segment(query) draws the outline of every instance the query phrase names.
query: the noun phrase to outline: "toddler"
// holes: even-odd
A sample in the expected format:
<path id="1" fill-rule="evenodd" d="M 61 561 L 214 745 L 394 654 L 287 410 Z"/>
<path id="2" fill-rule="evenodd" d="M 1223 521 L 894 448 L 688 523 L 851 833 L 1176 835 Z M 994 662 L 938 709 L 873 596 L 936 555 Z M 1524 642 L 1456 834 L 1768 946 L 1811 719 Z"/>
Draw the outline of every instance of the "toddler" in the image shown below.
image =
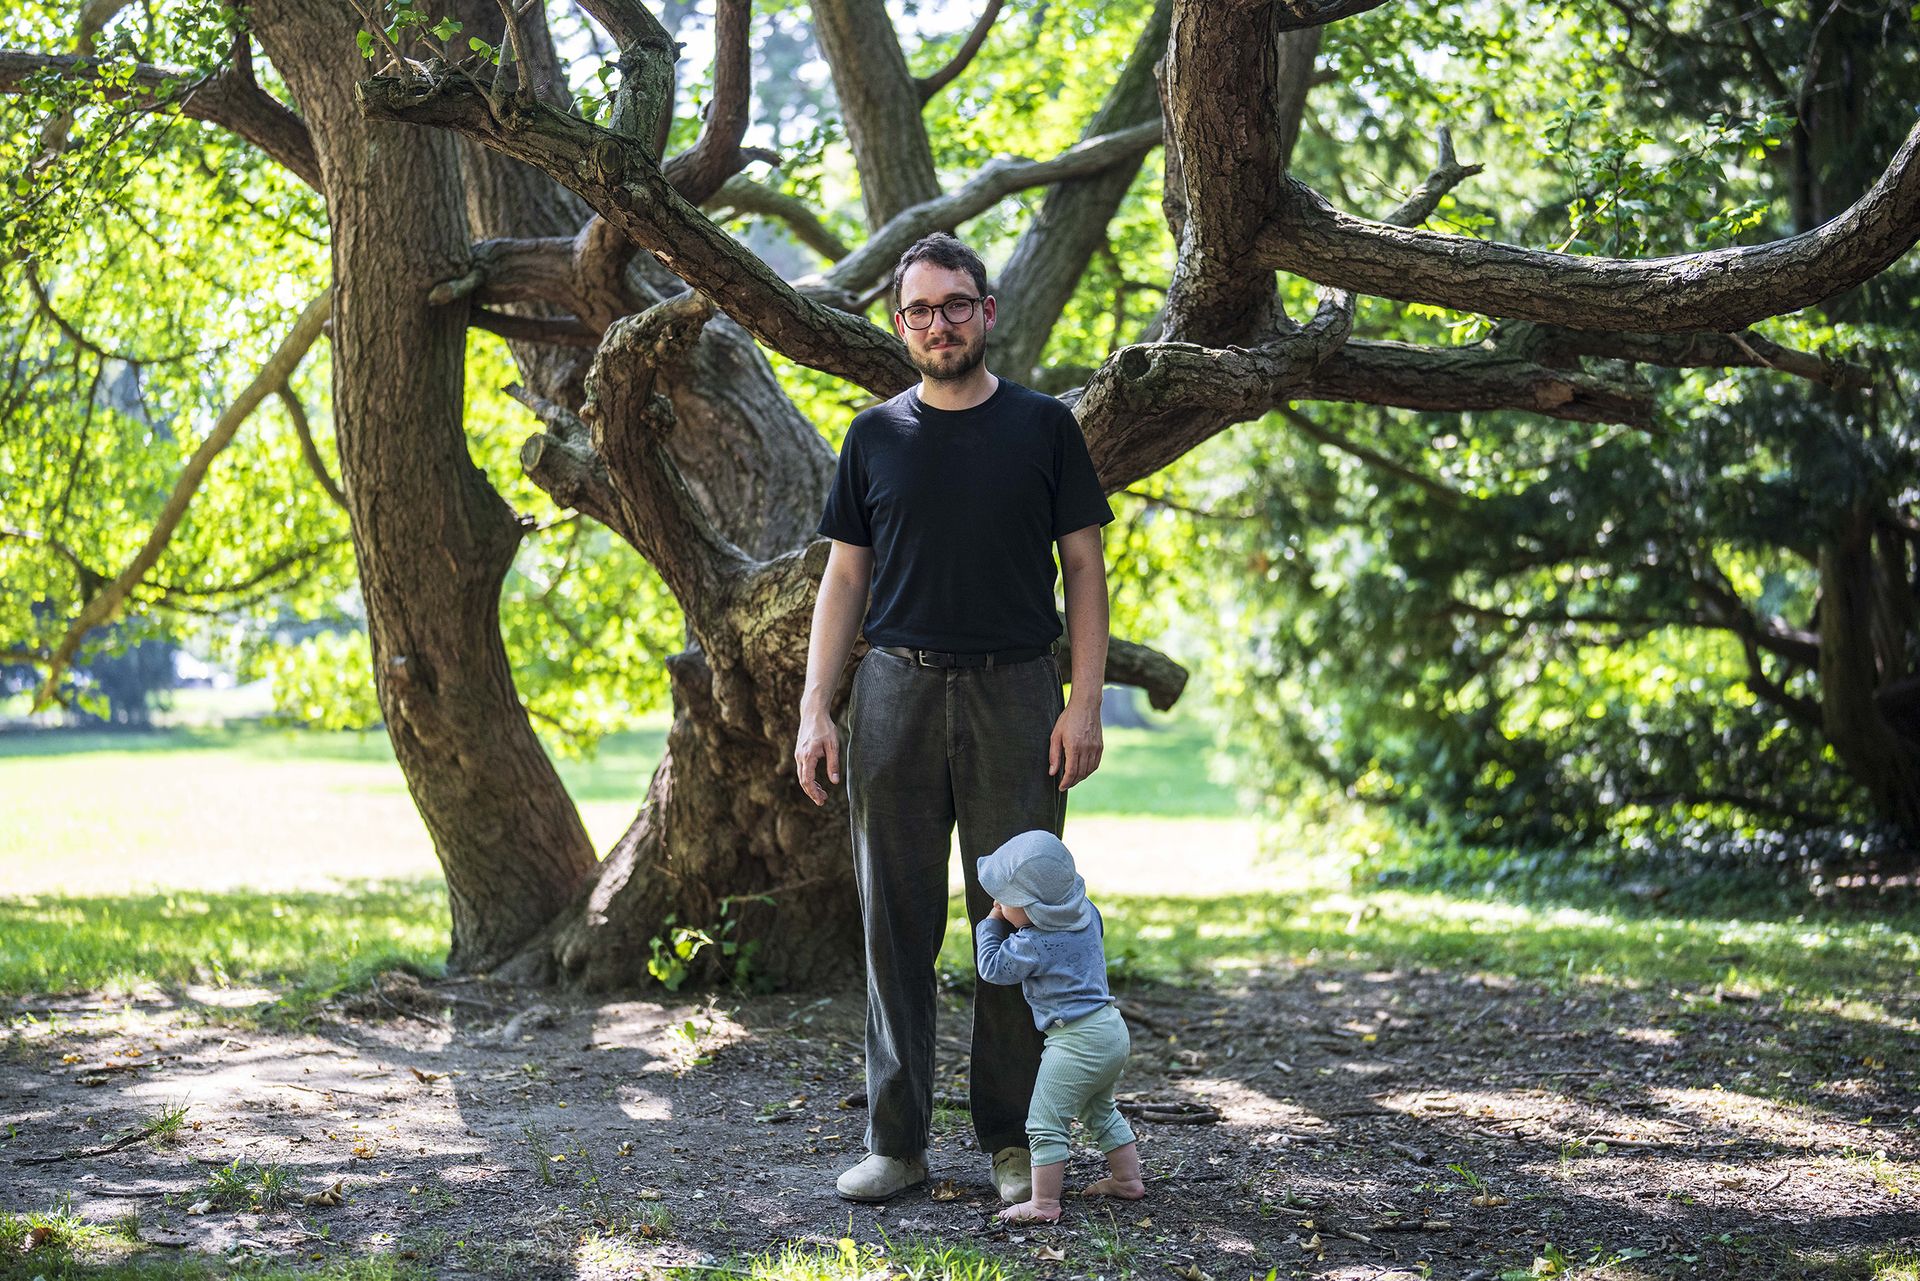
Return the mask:
<path id="1" fill-rule="evenodd" d="M 1069 1121 L 1076 1115 L 1107 1158 L 1109 1175 L 1086 1188 L 1084 1194 L 1138 1199 L 1146 1195 L 1134 1134 L 1114 1106 L 1114 1089 L 1129 1052 L 1129 1034 L 1107 986 L 1100 915 L 1088 899 L 1069 850 L 1051 833 L 1035 830 L 1016 836 L 978 864 L 979 883 L 996 899 L 991 913 L 976 928 L 977 968 L 981 980 L 1004 985 L 1019 983 L 1045 1040 L 1027 1121 L 1032 1167 L 1031 1199 L 1003 1210 L 1000 1217 L 1011 1222 L 1054 1222 L 1060 1218 Z"/>

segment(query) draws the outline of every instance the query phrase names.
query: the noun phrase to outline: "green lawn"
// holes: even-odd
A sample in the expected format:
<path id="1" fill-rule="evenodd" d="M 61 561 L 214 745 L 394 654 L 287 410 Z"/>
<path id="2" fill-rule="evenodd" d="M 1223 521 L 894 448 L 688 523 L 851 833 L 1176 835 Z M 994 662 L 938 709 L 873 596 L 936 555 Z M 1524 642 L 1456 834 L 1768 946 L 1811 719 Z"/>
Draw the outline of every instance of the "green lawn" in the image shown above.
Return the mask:
<path id="1" fill-rule="evenodd" d="M 157 985 L 256 986 L 306 998 L 393 963 L 433 971 L 443 958 L 448 914 L 433 855 L 383 736 L 248 729 L 0 736 L 0 887 L 0 991 L 8 994 Z M 1746 995 L 1793 998 L 1888 1027 L 1910 1027 L 1920 961 L 1920 913 L 1656 913 L 1636 903 L 1513 902 L 1468 888 L 1356 888 L 1339 833 L 1291 830 L 1282 841 L 1239 814 L 1232 791 L 1209 775 L 1209 727 L 1178 716 L 1162 731 L 1110 731 L 1103 768 L 1072 794 L 1067 834 L 1109 919 L 1115 973 L 1189 982 L 1302 960 L 1357 965 L 1433 965 L 1474 972 L 1626 986 L 1720 987 Z M 665 740 L 663 723 L 611 739 L 595 759 L 560 763 L 598 845 L 604 850 L 628 823 Z M 957 915 L 942 963 L 956 978 L 968 971 L 969 941 Z M 1286 852 L 1261 856 L 1262 839 Z"/>

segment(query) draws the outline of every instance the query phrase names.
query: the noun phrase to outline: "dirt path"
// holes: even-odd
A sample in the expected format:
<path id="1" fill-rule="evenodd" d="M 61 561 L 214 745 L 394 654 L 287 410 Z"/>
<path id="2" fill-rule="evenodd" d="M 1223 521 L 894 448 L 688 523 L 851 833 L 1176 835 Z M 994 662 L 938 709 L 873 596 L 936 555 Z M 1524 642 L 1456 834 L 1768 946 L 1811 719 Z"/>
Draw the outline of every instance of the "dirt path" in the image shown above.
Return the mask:
<path id="1" fill-rule="evenodd" d="M 436 1275 L 631 1276 L 674 1263 L 713 1264 L 794 1243 L 933 1237 L 971 1245 L 1034 1276 L 1166 1277 L 1485 1278 L 1563 1258 L 1576 1275 L 1726 1277 L 1846 1276 L 1873 1249 L 1920 1248 L 1920 1089 L 1912 1063 L 1875 1057 L 1845 1019 L 1784 1015 L 1762 1003 L 1716 1005 L 1713 994 L 1546 988 L 1430 972 L 1274 972 L 1222 991 L 1136 986 L 1123 999 L 1136 1038 L 1128 1098 L 1177 1110 L 1217 1109 L 1217 1123 L 1137 1118 L 1152 1193 L 1132 1206 L 1071 1201 L 1062 1226 L 1007 1232 L 989 1218 L 995 1204 L 963 1111 L 939 1111 L 930 1186 L 880 1208 L 848 1206 L 832 1194 L 832 1176 L 861 1151 L 860 997 L 591 1002 L 480 984 L 421 985 L 399 974 L 297 1033 L 267 1030 L 191 1000 L 64 1001 L 15 1012 L 0 1055 L 0 1210 L 40 1210 L 64 1199 L 92 1222 L 138 1213 L 140 1239 L 162 1248 L 302 1261 L 390 1251 Z M 296 1194 L 340 1186 L 343 1202 L 266 1212 L 206 1206 L 214 1173 L 233 1162 L 284 1169 Z M 42 1165 L 22 1162 L 105 1145 L 148 1124 L 170 1103 L 188 1108 L 177 1138 Z M 949 1103 L 964 1099 L 961 996 L 951 996 L 939 1052 Z M 1068 1185 L 1096 1177 L 1098 1156 L 1077 1152 Z"/>

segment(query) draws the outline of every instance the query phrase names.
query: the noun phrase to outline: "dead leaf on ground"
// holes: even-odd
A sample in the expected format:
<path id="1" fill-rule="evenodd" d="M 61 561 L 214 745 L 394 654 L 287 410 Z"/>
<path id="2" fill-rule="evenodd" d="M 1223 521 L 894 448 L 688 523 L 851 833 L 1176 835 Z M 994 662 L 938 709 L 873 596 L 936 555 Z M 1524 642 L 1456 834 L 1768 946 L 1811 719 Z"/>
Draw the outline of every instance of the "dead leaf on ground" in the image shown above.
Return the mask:
<path id="1" fill-rule="evenodd" d="M 1210 1274 L 1206 1273 L 1195 1263 L 1189 1263 L 1183 1268 L 1176 1269 L 1174 1275 L 1184 1281 L 1212 1281 Z"/>
<path id="2" fill-rule="evenodd" d="M 337 1180 L 328 1188 L 318 1192 L 306 1194 L 302 1198 L 303 1203 L 307 1205 L 329 1207 L 341 1205 L 344 1201 L 344 1180 Z"/>
<path id="3" fill-rule="evenodd" d="M 1061 1248 L 1049 1246 L 1042 1246 L 1035 1250 L 1035 1256 L 1038 1260 L 1053 1262 L 1064 1262 L 1067 1257 L 1065 1250 Z"/>
<path id="4" fill-rule="evenodd" d="M 25 1247 L 27 1251 L 32 1251 L 46 1242 L 53 1234 L 52 1228 L 45 1226 L 40 1226 L 32 1229 L 27 1237 Z"/>
<path id="5" fill-rule="evenodd" d="M 1476 1208 L 1493 1208 L 1508 1204 L 1508 1198 L 1500 1195 L 1489 1193 L 1482 1193 L 1471 1198 L 1469 1204 Z"/>
<path id="6" fill-rule="evenodd" d="M 939 1201 L 949 1201 L 957 1199 L 963 1194 L 952 1179 L 942 1181 L 931 1188 L 929 1194 L 932 1200 Z"/>
<path id="7" fill-rule="evenodd" d="M 419 1082 L 426 1083 L 440 1080 L 445 1078 L 445 1073 L 423 1071 L 417 1067 L 409 1067 L 412 1074 Z"/>
<path id="8" fill-rule="evenodd" d="M 207 1214 L 212 1208 L 212 1203 L 210 1199 L 204 1199 L 191 1204 L 185 1212 L 190 1216 L 197 1216 Z"/>

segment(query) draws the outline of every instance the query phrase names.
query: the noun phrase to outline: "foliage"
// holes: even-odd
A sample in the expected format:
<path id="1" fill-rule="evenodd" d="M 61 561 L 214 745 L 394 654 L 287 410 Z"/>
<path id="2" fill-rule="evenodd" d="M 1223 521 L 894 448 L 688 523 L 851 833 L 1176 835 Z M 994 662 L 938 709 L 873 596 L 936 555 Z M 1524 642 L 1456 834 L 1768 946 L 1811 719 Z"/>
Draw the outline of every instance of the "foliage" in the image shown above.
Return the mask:
<path id="1" fill-rule="evenodd" d="M 1423 414 L 1326 404 L 1270 417 L 1190 455 L 1164 477 L 1169 504 L 1145 530 L 1127 525 L 1123 575 L 1136 540 L 1153 546 L 1144 564 L 1207 564 L 1237 579 L 1227 590 L 1178 572 L 1162 596 L 1174 609 L 1221 618 L 1211 658 L 1226 669 L 1221 690 L 1255 750 L 1246 775 L 1280 811 L 1330 793 L 1388 807 L 1416 830 L 1505 848 L 1601 841 L 1664 848 L 1683 864 L 1705 825 L 1764 863 L 1806 842 L 1779 834 L 1871 819 L 1877 810 L 1827 742 L 1813 665 L 1749 652 L 1742 630 L 1750 618 L 1817 631 L 1819 551 L 1860 508 L 1912 525 L 1919 461 L 1913 319 L 1867 299 L 1762 325 L 1777 342 L 1865 364 L 1874 390 L 1864 396 L 1805 384 L 1765 369 L 1655 374 L 1658 414 L 1647 429 L 1588 428 L 1505 413 Z M 1791 234 L 1788 181 L 1796 165 L 1827 165 L 1790 110 L 1754 83 L 1692 78 L 1705 5 L 1622 25 L 1624 6 L 1563 3 L 1544 6 L 1485 4 L 1439 13 L 1392 5 L 1327 31 L 1337 107 L 1302 141 L 1295 171 L 1360 212 L 1378 212 L 1432 165 L 1420 133 L 1387 134 L 1386 120 L 1456 126 L 1463 157 L 1488 165 L 1443 203 L 1435 225 L 1581 253 L 1657 255 Z M 1871 108 L 1913 96 L 1915 28 L 1891 16 L 1877 43 L 1849 47 L 1870 115 L 1863 128 L 1886 145 L 1829 175 L 1853 198 L 1909 123 L 1907 113 Z M 1370 300 L 1361 307 L 1360 333 L 1415 342 L 1522 339 L 1480 318 Z M 1903 265 L 1866 293 L 1886 299 L 1912 289 L 1920 273 Z"/>
<path id="2" fill-rule="evenodd" d="M 1920 273 L 1904 266 L 1847 299 L 1761 327 L 1767 338 L 1869 365 L 1872 394 L 1833 393 L 1764 369 L 1654 375 L 1659 411 L 1645 429 L 1586 429 L 1509 413 L 1428 415 L 1328 404 L 1238 427 L 1113 499 L 1120 520 L 1106 532 L 1115 630 L 1208 670 L 1249 751 L 1241 775 L 1279 812 L 1357 798 L 1441 839 L 1556 849 L 1596 840 L 1685 851 L 1708 829 L 1742 840 L 1763 864 L 1787 837 L 1872 817 L 1873 805 L 1801 705 L 1822 695 L 1817 670 L 1751 654 L 1730 622 L 1743 612 L 1808 628 L 1816 607 L 1818 547 L 1859 504 L 1913 523 L 1916 466 L 1913 296 Z M 0 651 L 40 656 L 142 542 L 183 463 L 328 272 L 326 212 L 316 194 L 217 129 L 108 100 L 136 60 L 184 68 L 178 93 L 225 58 L 235 13 L 209 0 L 170 0 L 108 26 L 99 78 L 49 78 L 0 101 L 0 163 L 14 177 L 0 225 Z M 1904 130 L 1920 88 L 1913 14 L 1734 13 L 1711 1 L 1477 0 L 1457 6 L 1388 5 L 1329 27 L 1294 172 L 1348 210 L 1378 215 L 1427 173 L 1440 126 L 1483 171 L 1440 202 L 1432 227 L 1586 254 L 1651 255 L 1753 242 L 1791 232 L 1862 190 Z M 305 462 L 294 418 L 270 400 L 216 463 L 165 557 L 89 653 L 166 636 L 225 651 L 246 672 L 271 676 L 282 716 L 315 727 L 377 724 L 346 522 Z M 550 742 L 577 755 L 666 702 L 663 657 L 683 643 L 679 608 L 644 561 L 603 529 L 559 510 L 521 475 L 516 453 L 531 421 L 500 389 L 515 378 L 503 343 L 479 332 L 469 341 L 466 414 L 472 458 L 529 526 L 500 600 L 500 623 L 522 699 Z M 1075 140 L 1117 75 L 1150 3 L 1011 5 L 965 73 L 928 105 L 936 165 L 953 177 L 1005 152 L 1050 156 Z M 860 239 L 858 176 L 798 0 L 757 6 L 753 133 L 783 157 L 758 179 L 809 202 L 845 241 Z M 1151 325 L 1172 257 L 1157 153 L 1147 160 L 1050 338 L 1043 361 L 1065 386 Z M 1485 318 L 1368 298 L 1356 318 L 1360 335 L 1438 344 L 1518 340 Z M 865 393 L 775 358 L 796 405 L 836 445 Z M 971 17 L 908 5 L 902 41 L 920 75 L 953 56 Z M 569 81 L 588 115 L 607 109 L 608 68 L 575 18 L 555 15 Z M 69 7 L 28 2 L 0 20 L 0 44 L 56 51 L 71 39 Z M 425 30 L 455 58 L 499 56 L 432 7 L 381 6 L 390 39 Z M 962 229 L 998 266 L 1045 196 L 1013 195 Z M 326 360 L 311 356 L 293 382 L 324 467 L 337 479 Z M 670 150 L 693 141 L 712 71 L 688 60 Z M 1855 116 L 1835 110 L 1810 55 L 1843 40 Z M 668 975 L 707 944 L 678 926 L 655 950 Z M 788 239 L 763 221 L 733 216 L 725 225 L 757 245 Z M 1292 315 L 1311 308 L 1310 287 L 1281 282 Z M 73 124 L 57 147 L 42 122 L 65 113 Z M 266 89 L 287 96 L 270 65 L 255 59 Z"/>

